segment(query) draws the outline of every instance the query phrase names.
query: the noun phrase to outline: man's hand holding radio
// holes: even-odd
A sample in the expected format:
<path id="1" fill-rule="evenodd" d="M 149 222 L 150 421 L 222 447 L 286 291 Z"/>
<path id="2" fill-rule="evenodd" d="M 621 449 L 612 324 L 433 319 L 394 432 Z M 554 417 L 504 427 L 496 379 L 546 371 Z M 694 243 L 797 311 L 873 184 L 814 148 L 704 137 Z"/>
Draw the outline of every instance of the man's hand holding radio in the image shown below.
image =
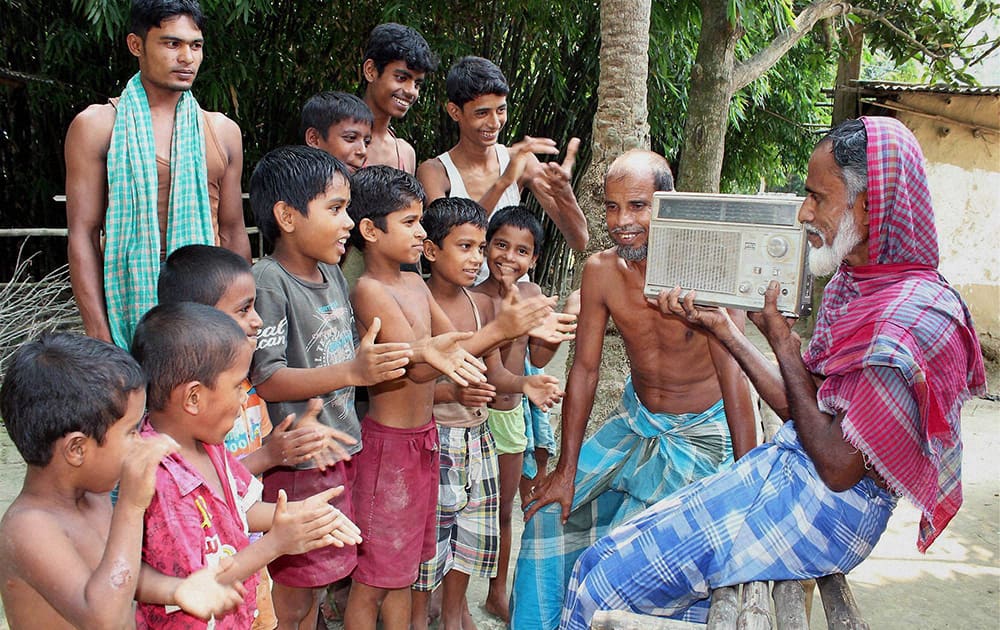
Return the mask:
<path id="1" fill-rule="evenodd" d="M 725 308 L 710 306 L 696 306 L 694 302 L 696 295 L 695 290 L 689 290 L 682 300 L 680 296 L 682 289 L 677 286 L 669 291 L 661 291 L 655 299 L 649 299 L 650 303 L 658 307 L 662 314 L 677 316 L 688 322 L 704 328 L 724 342 L 727 336 L 742 335 Z"/>
<path id="2" fill-rule="evenodd" d="M 772 280 L 769 284 L 764 295 L 765 301 L 763 310 L 759 312 L 748 313 L 748 317 L 755 326 L 760 330 L 776 353 L 781 349 L 793 351 L 796 356 L 801 356 L 801 341 L 799 337 L 792 329 L 798 319 L 793 317 L 787 317 L 780 312 L 777 307 L 777 301 L 781 286 L 778 281 Z"/>

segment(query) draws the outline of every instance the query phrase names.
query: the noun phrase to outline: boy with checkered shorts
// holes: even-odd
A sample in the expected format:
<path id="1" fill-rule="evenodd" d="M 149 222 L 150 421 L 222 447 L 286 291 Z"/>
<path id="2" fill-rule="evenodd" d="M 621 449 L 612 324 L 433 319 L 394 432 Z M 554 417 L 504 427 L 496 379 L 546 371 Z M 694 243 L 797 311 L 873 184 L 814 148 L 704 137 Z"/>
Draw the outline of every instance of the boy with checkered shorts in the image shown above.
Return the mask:
<path id="1" fill-rule="evenodd" d="M 514 375 L 504 368 L 498 352 L 494 351 L 485 356 L 488 382 L 459 387 L 443 379 L 436 384 L 433 411 L 438 430 L 440 454 L 440 476 L 437 512 L 437 547 L 434 557 L 421 564 L 418 580 L 414 585 L 412 627 L 416 629 L 426 628 L 428 599 L 431 592 L 442 584 L 442 628 L 471 627 L 466 594 L 470 575 L 491 578 L 496 576 L 499 546 L 499 468 L 495 441 L 488 424 L 486 407 L 498 391 L 524 393 L 545 408 L 561 396 L 556 378 L 544 375 L 526 377 Z M 473 331 L 480 329 L 485 318 L 492 319 L 494 306 L 487 296 L 468 291 L 482 263 L 485 245 L 486 217 L 484 209 L 474 201 L 462 198 L 442 198 L 429 205 L 421 221 L 425 229 L 424 256 L 430 262 L 431 276 L 427 284 L 433 297 L 458 330 Z"/>

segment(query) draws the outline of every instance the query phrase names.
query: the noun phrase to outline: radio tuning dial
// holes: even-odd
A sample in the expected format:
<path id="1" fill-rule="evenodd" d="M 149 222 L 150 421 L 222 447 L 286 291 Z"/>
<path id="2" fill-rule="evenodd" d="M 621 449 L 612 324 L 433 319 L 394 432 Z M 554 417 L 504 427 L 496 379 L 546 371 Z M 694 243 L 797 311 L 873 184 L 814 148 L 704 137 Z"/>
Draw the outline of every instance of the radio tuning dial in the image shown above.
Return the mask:
<path id="1" fill-rule="evenodd" d="M 785 256 L 789 250 L 789 244 L 787 240 L 780 236 L 773 236 L 768 240 L 767 247 L 767 251 L 770 256 L 776 258 L 781 258 Z"/>
<path id="2" fill-rule="evenodd" d="M 745 294 L 750 292 L 752 288 L 751 282 L 745 282 L 740 283 L 738 288 L 739 292 Z"/>

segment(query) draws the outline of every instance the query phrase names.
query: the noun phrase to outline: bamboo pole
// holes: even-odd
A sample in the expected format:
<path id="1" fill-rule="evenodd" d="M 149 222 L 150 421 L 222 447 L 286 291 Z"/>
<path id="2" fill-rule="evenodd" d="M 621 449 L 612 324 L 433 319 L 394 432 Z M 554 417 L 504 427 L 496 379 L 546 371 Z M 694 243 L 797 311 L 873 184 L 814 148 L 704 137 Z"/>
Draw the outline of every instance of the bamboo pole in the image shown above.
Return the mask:
<path id="1" fill-rule="evenodd" d="M 829 630 L 869 630 L 868 624 L 863 620 L 859 609 L 843 574 L 835 574 L 819 578 L 816 581 L 820 591 Z"/>
<path id="2" fill-rule="evenodd" d="M 735 628 L 739 610 L 738 586 L 718 588 L 712 591 L 711 602 L 707 623 L 707 630 L 729 630 Z"/>
<path id="3" fill-rule="evenodd" d="M 746 583 L 742 587 L 742 605 L 736 626 L 737 630 L 771 630 L 773 625 L 768 595 L 768 583 L 759 581 Z"/>
<path id="4" fill-rule="evenodd" d="M 627 611 L 597 611 L 592 619 L 591 626 L 592 630 L 693 630 L 705 628 L 702 624 L 681 621 L 632 613 Z"/>
<path id="5" fill-rule="evenodd" d="M 801 583 L 797 581 L 791 580 L 789 581 L 778 581 L 773 584 L 772 594 L 775 610 L 775 618 L 777 630 L 808 630 L 808 617 L 805 605 L 805 591 Z"/>

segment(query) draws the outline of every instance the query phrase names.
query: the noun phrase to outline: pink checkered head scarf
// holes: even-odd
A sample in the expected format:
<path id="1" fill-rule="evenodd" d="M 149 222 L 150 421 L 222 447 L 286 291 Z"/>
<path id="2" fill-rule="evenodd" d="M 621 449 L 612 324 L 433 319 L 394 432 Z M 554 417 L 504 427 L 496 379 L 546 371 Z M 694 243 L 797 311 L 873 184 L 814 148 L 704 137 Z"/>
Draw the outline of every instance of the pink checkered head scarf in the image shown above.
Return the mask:
<path id="1" fill-rule="evenodd" d="M 863 117 L 867 138 L 867 191 L 869 264 L 861 266 L 842 265 L 825 289 L 814 332 L 804 358 L 811 372 L 827 376 L 818 393 L 819 406 L 828 413 L 843 413 L 842 426 L 846 439 L 857 448 L 893 491 L 910 499 L 922 512 L 917 547 L 924 552 L 959 509 L 962 502 L 960 412 L 962 403 L 973 395 L 985 393 L 985 377 L 980 348 L 968 309 L 956 291 L 938 273 L 937 235 L 921 150 L 913 134 L 898 120 L 885 117 Z"/>

